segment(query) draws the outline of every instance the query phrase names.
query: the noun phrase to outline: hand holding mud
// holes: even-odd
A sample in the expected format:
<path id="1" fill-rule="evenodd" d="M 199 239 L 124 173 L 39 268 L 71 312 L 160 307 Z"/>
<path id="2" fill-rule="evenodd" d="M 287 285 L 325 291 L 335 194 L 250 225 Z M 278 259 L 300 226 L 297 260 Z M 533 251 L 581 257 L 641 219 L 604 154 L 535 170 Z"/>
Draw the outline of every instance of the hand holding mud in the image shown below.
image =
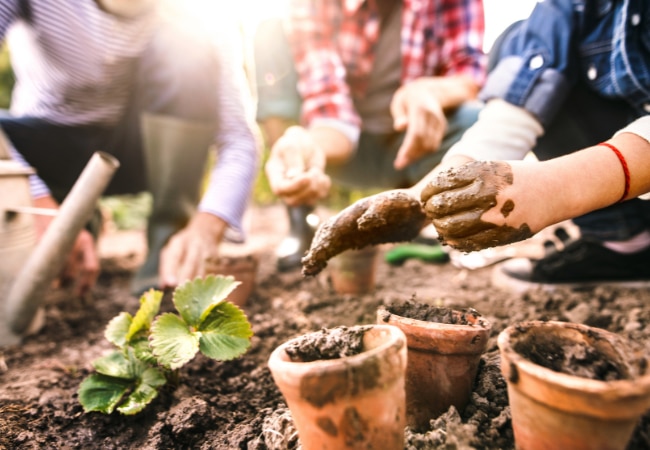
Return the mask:
<path id="1" fill-rule="evenodd" d="M 503 196 L 503 191 L 514 183 L 512 166 L 505 162 L 493 162 L 473 161 L 458 167 L 441 172 L 422 190 L 421 199 L 426 213 L 431 219 L 442 241 L 459 250 L 467 252 L 479 250 L 490 247 L 503 245 L 530 238 L 533 234 L 527 222 L 515 223 L 510 214 L 518 207 L 514 200 Z"/>
<path id="2" fill-rule="evenodd" d="M 358 249 L 371 245 L 393 242 L 410 241 L 416 237 L 426 222 L 426 216 L 419 201 L 404 191 L 394 190 L 385 192 L 361 199 L 343 210 L 322 224 L 317 231 L 312 242 L 310 250 L 302 260 L 303 267 L 302 272 L 304 276 L 314 276 L 326 267 L 328 259 L 348 249 Z"/>

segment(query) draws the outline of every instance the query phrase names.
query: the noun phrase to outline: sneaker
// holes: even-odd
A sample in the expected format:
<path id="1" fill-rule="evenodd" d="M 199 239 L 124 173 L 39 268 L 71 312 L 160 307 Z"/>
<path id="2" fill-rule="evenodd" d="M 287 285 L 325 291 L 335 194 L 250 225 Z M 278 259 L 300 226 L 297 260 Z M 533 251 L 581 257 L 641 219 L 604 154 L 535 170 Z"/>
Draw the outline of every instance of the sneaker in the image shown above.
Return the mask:
<path id="1" fill-rule="evenodd" d="M 517 258 L 506 261 L 495 267 L 492 281 L 495 286 L 513 288 L 520 291 L 537 286 L 550 287 L 586 287 L 600 285 L 615 285 L 625 287 L 650 287 L 650 247 L 638 252 L 628 254 L 615 252 L 605 247 L 597 241 L 585 238 L 567 242 L 563 249 L 547 248 L 547 255 L 537 260 Z"/>

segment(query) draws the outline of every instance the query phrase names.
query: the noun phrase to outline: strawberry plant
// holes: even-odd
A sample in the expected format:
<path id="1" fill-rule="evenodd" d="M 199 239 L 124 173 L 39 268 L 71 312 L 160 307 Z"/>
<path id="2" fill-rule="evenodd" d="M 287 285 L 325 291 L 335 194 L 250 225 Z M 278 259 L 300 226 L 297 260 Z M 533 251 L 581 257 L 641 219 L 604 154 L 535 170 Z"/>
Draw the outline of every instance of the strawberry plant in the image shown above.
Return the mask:
<path id="1" fill-rule="evenodd" d="M 237 358 L 248 350 L 253 332 L 247 318 L 242 310 L 225 299 L 240 283 L 231 276 L 210 275 L 203 279 L 197 278 L 181 285 L 173 291 L 173 302 L 177 312 L 158 314 L 163 295 L 161 291 L 151 289 L 140 297 L 140 307 L 134 316 L 126 312 L 122 312 L 108 323 L 104 334 L 107 340 L 118 348 L 111 353 L 94 360 L 92 364 L 96 372 L 88 376 L 81 384 L 78 390 L 78 398 L 85 411 L 97 411 L 109 414 L 116 410 L 125 415 L 133 415 L 143 410 L 158 394 L 159 389 L 168 382 L 178 378 L 178 370 L 200 352 L 210 358 L 221 361 Z"/>

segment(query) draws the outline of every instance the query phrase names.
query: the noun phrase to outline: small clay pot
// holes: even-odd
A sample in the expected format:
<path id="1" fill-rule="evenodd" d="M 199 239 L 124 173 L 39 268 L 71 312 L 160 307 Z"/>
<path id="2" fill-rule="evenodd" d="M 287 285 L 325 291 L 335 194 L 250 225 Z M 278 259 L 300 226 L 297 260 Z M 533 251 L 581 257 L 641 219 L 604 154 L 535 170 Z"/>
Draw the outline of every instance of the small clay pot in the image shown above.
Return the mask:
<path id="1" fill-rule="evenodd" d="M 206 268 L 206 274 L 210 274 L 232 276 L 241 283 L 227 298 L 228 301 L 238 306 L 243 307 L 247 306 L 251 295 L 255 287 L 257 272 L 259 261 L 257 256 L 252 254 L 238 256 L 221 256 L 216 264 L 211 265 Z"/>
<path id="2" fill-rule="evenodd" d="M 407 337 L 408 357 L 406 380 L 407 424 L 414 430 L 427 430 L 431 420 L 448 410 L 453 405 L 461 414 L 471 396 L 477 374 L 481 356 L 486 349 L 492 324 L 473 310 L 463 311 L 418 304 L 419 309 L 427 308 L 431 314 L 429 320 L 421 320 L 409 316 L 407 306 L 414 304 L 408 301 L 405 305 L 381 306 L 377 311 L 377 322 L 392 325 L 401 329 Z"/>
<path id="3" fill-rule="evenodd" d="M 377 265 L 377 257 L 378 251 L 376 247 L 372 246 L 368 246 L 358 250 L 354 249 L 345 251 L 331 259 L 328 265 L 330 277 L 333 289 L 340 294 L 347 294 L 360 295 L 369 293 L 373 291 L 375 287 L 375 277 Z"/>
<path id="4" fill-rule="evenodd" d="M 646 374 L 648 363 L 647 356 L 634 353 L 627 342 L 619 336 L 604 330 L 574 323 L 530 321 L 510 326 L 500 333 L 498 341 L 501 357 L 501 368 L 507 383 L 516 448 L 522 450 L 552 449 L 593 450 L 625 450 L 639 419 L 650 407 L 650 375 Z"/>
<path id="5" fill-rule="evenodd" d="M 406 338 L 398 328 L 385 325 L 367 325 L 348 328 L 354 333 L 362 332 L 362 348 L 360 353 L 333 359 L 324 359 L 309 361 L 293 361 L 288 350 L 302 339 L 318 341 L 327 330 L 307 334 L 286 342 L 275 349 L 270 356 L 268 364 L 274 380 L 284 397 L 291 412 L 303 450 L 346 449 L 365 449 L 404 450 L 405 407 L 404 373 L 406 366 Z"/>

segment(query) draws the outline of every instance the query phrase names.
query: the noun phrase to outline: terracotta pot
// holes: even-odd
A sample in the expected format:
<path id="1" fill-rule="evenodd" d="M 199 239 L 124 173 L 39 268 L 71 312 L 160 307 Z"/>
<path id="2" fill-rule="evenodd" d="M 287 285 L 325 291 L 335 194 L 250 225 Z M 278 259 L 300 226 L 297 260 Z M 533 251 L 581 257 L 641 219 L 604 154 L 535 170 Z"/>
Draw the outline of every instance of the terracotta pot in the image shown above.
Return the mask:
<path id="1" fill-rule="evenodd" d="M 604 330 L 574 323 L 530 321 L 508 327 L 498 337 L 502 371 L 506 379 L 516 447 L 522 450 L 550 449 L 595 450 L 625 449 L 639 419 L 650 407 L 650 375 L 645 374 L 648 366 L 647 358 L 634 353 L 622 338 Z M 571 356 L 572 370 L 557 367 L 553 370 L 549 366 Z M 585 370 L 596 367 L 597 377 Z"/>
<path id="2" fill-rule="evenodd" d="M 477 374 L 481 356 L 486 349 L 491 328 L 491 323 L 471 309 L 469 313 L 461 311 L 444 309 L 454 318 L 455 324 L 414 319 L 403 314 L 399 315 L 392 306 L 381 306 L 377 313 L 377 322 L 396 326 L 402 330 L 407 337 L 408 357 L 406 380 L 407 419 L 408 426 L 416 430 L 428 429 L 430 420 L 447 411 L 452 404 L 460 413 L 464 410 L 471 396 Z"/>
<path id="3" fill-rule="evenodd" d="M 297 338 L 284 343 L 273 351 L 268 363 L 275 382 L 284 397 L 291 412 L 303 450 L 381 449 L 386 450 L 404 450 L 405 410 L 404 372 L 406 367 L 406 338 L 398 328 L 384 325 L 351 326 L 350 330 L 366 330 L 363 335 L 363 349 L 361 353 L 336 359 L 325 359 L 308 362 L 292 361 L 286 350 Z M 310 337 L 323 331 L 304 335 Z"/>
<path id="4" fill-rule="evenodd" d="M 227 301 L 244 308 L 248 303 L 251 295 L 255 287 L 257 272 L 259 261 L 257 256 L 249 254 L 238 256 L 221 256 L 217 264 L 211 266 L 205 269 L 207 274 L 218 274 L 228 276 L 232 276 L 241 283 L 228 297 Z"/>
<path id="5" fill-rule="evenodd" d="M 333 289 L 340 294 L 352 294 L 356 295 L 365 294 L 373 291 L 375 287 L 375 276 L 377 265 L 377 257 L 378 251 L 376 247 L 369 246 L 362 249 L 356 250 L 348 250 L 332 258 L 328 265 L 330 277 Z"/>

